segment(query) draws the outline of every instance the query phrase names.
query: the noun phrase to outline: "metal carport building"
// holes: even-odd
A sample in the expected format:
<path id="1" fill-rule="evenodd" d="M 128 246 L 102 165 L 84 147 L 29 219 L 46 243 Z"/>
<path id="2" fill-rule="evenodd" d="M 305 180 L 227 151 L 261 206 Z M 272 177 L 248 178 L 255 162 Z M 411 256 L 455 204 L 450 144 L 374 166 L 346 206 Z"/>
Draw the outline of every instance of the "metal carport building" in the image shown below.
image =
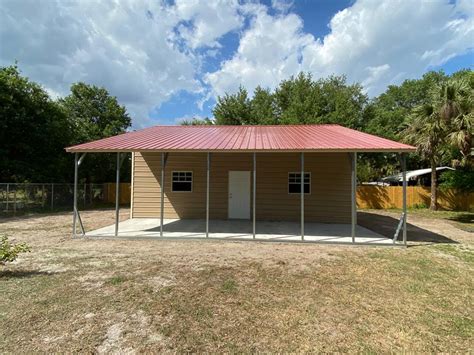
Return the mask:
<path id="1" fill-rule="evenodd" d="M 358 241 L 357 228 L 356 185 L 357 153 L 380 152 L 399 154 L 404 172 L 406 153 L 414 151 L 414 147 L 337 125 L 222 126 L 207 125 L 203 126 L 157 126 L 66 148 L 68 152 L 75 153 L 75 196 L 77 191 L 78 168 L 86 153 L 117 153 L 117 183 L 119 179 L 120 162 L 125 153 L 131 153 L 132 164 L 131 221 L 155 219 L 160 224 L 147 235 L 165 237 L 167 223 L 173 223 L 180 228 L 176 221 L 202 221 L 203 223 L 186 224 L 186 228 L 196 229 L 194 235 L 207 238 L 211 237 L 213 225 L 225 229 L 225 221 L 240 221 L 233 224 L 233 228 L 244 228 L 241 221 L 248 221 L 250 227 L 248 239 L 262 239 L 260 227 L 284 223 L 295 227 L 292 240 L 297 236 L 299 241 L 338 241 L 337 238 L 312 238 L 304 229 L 309 226 L 312 231 L 318 224 L 328 226 L 348 226 L 349 243 L 365 243 L 365 239 Z M 402 231 L 401 245 L 406 245 L 406 189 L 403 189 L 404 212 L 392 242 L 397 242 L 398 232 Z M 119 236 L 118 193 L 117 188 L 116 221 L 114 228 L 107 233 L 112 236 Z M 74 236 L 77 232 L 76 221 L 82 225 L 75 197 L 74 208 Z M 137 231 L 128 236 L 140 235 Z"/>

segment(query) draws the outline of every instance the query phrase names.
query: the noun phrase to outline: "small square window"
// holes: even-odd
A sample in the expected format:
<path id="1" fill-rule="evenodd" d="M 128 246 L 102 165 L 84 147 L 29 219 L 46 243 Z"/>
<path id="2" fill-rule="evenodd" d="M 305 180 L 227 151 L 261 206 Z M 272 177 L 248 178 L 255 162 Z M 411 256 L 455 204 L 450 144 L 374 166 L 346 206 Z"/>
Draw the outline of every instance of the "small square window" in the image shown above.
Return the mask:
<path id="1" fill-rule="evenodd" d="M 291 194 L 300 194 L 301 192 L 301 173 L 295 173 L 292 172 L 288 173 L 288 193 Z M 305 171 L 304 176 L 304 193 L 306 194 L 310 194 L 311 174 L 310 172 L 306 173 Z"/>
<path id="2" fill-rule="evenodd" d="M 193 173 L 188 171 L 173 171 L 172 174 L 172 191 L 175 192 L 192 192 L 192 181 Z"/>

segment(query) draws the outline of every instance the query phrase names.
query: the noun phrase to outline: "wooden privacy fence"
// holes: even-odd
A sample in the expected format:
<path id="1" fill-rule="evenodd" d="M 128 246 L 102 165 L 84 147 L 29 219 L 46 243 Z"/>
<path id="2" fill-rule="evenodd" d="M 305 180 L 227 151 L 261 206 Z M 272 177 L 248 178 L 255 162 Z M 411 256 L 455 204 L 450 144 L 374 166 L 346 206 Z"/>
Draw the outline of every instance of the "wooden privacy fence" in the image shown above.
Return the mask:
<path id="1" fill-rule="evenodd" d="M 120 200 L 120 204 L 129 204 L 131 200 L 131 184 L 129 183 L 120 183 L 120 189 L 119 194 Z M 104 198 L 105 202 L 111 203 L 115 203 L 116 189 L 116 184 L 114 183 L 107 183 L 106 186 L 104 193 L 105 194 Z"/>
<path id="2" fill-rule="evenodd" d="M 357 207 L 362 208 L 386 209 L 391 208 L 402 208 L 402 186 L 358 186 L 357 191 Z M 459 192 L 453 189 L 438 189 L 438 204 L 439 208 L 447 210 L 459 210 L 470 211 L 474 210 L 474 193 Z M 429 207 L 430 203 L 430 187 L 407 186 L 407 207 Z"/>
<path id="3" fill-rule="evenodd" d="M 357 191 L 357 204 L 358 208 L 388 209 L 393 208 L 402 208 L 402 186 L 358 186 Z M 474 211 L 474 193 L 459 192 L 451 189 L 447 190 L 440 190 L 438 192 L 438 204 L 441 209 L 450 210 L 455 210 Z M 417 186 L 407 186 L 407 204 L 408 208 L 415 207 L 428 207 L 430 203 L 430 188 Z M 131 193 L 130 183 L 120 183 L 120 204 L 126 204 L 130 203 Z M 115 183 L 107 183 L 105 190 L 105 201 L 111 203 L 115 203 Z"/>

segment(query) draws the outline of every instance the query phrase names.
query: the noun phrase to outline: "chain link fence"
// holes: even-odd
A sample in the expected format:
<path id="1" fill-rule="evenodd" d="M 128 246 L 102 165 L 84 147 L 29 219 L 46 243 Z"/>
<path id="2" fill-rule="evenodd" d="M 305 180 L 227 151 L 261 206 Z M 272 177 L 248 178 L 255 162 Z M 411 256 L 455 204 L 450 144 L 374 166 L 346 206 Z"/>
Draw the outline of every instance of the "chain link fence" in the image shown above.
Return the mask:
<path id="1" fill-rule="evenodd" d="M 73 208 L 73 203 L 74 185 L 65 183 L 0 183 L 0 214 L 17 214 L 31 212 L 66 210 Z M 78 184 L 77 195 L 79 208 L 87 208 L 105 205 L 109 202 L 110 198 L 108 195 L 110 190 L 109 184 Z"/>

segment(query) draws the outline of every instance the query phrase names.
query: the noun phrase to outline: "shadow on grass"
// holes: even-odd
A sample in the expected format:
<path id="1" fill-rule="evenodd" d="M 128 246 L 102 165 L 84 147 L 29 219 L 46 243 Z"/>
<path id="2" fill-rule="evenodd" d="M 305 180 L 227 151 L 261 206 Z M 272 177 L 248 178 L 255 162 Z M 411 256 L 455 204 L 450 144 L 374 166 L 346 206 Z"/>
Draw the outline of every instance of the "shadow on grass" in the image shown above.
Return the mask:
<path id="1" fill-rule="evenodd" d="M 470 213 L 466 212 L 467 213 L 461 213 L 454 216 L 448 218 L 449 220 L 465 224 L 474 224 L 474 213 Z"/>
<path id="2" fill-rule="evenodd" d="M 373 231 L 389 238 L 393 238 L 399 221 L 399 219 L 388 216 L 367 212 L 358 212 L 357 219 L 358 224 Z M 424 242 L 439 243 L 458 243 L 458 242 L 439 234 L 416 226 L 409 223 L 407 223 L 407 240 L 410 241 Z M 400 232 L 398 239 L 401 240 L 403 234 Z"/>
<path id="3" fill-rule="evenodd" d="M 5 279 L 24 278 L 28 278 L 38 276 L 51 276 L 55 274 L 54 272 L 48 272 L 36 270 L 0 270 L 0 279 Z"/>

